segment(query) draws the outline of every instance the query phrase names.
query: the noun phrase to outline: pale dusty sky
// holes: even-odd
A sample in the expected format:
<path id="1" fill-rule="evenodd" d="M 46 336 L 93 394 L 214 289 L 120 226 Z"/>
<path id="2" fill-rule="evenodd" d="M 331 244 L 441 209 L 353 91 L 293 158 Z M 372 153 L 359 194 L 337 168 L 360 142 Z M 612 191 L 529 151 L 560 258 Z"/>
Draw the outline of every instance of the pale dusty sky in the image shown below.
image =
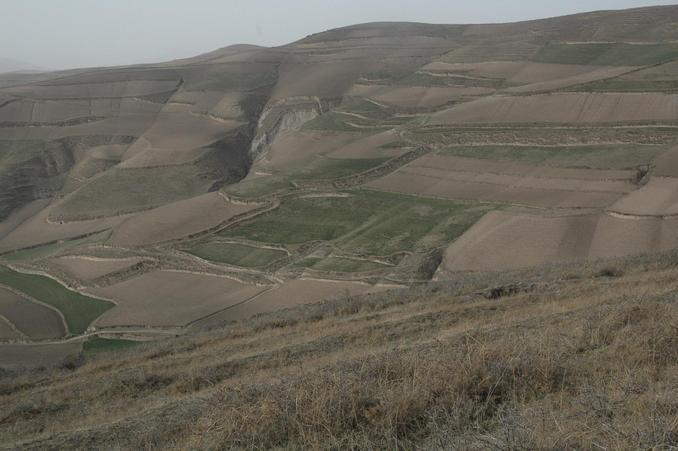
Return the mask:
<path id="1" fill-rule="evenodd" d="M 504 22 L 533 19 L 601 9 L 617 9 L 675 3 L 670 1 L 614 0 L 392 0 L 167 0 L 0 0 L 2 23 L 0 27 L 0 58 L 11 58 L 49 69 L 156 62 L 195 55 L 236 43 L 245 43 L 271 46 L 284 44 L 314 33 L 341 26 L 374 21 L 408 21 L 438 23 L 473 23 Z"/>

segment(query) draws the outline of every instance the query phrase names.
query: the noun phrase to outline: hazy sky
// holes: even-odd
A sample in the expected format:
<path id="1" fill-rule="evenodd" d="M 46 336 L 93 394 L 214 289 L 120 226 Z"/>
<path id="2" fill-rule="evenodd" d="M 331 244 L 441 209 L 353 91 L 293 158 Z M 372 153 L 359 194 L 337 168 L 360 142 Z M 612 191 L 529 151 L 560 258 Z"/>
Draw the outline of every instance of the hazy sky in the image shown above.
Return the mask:
<path id="1" fill-rule="evenodd" d="M 235 43 L 278 45 L 290 42 L 312 33 L 350 24 L 377 21 L 409 21 L 439 23 L 475 23 L 516 21 L 603 9 L 617 9 L 662 4 L 672 4 L 676 1 L 607 0 L 361 0 L 59 0 L 0 0 L 0 9 L 3 19 L 0 28 L 0 57 L 16 59 L 50 69 L 87 66 L 116 65 L 159 61 L 191 56 Z"/>

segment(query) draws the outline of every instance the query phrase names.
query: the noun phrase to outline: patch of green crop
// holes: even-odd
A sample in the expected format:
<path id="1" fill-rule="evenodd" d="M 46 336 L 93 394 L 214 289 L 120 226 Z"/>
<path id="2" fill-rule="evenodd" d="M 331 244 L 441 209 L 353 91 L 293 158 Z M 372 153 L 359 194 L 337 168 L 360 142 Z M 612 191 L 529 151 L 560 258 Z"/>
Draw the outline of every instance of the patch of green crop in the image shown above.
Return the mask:
<path id="1" fill-rule="evenodd" d="M 269 243 L 296 244 L 314 241 L 331 241 L 338 247 L 352 253 L 379 255 L 389 255 L 397 252 L 428 249 L 450 242 L 460 235 L 487 211 L 494 207 L 470 202 L 465 203 L 365 190 L 354 190 L 349 197 L 303 198 L 286 199 L 277 209 L 220 232 L 222 236 L 245 238 L 250 240 Z"/>
<path id="2" fill-rule="evenodd" d="M 571 91 L 594 92 L 673 92 L 678 90 L 678 80 L 635 80 L 609 79 L 596 81 L 576 86 L 569 89 Z"/>
<path id="3" fill-rule="evenodd" d="M 88 183 L 69 195 L 59 207 L 54 210 L 53 215 L 55 219 L 65 219 L 72 220 L 93 217 L 108 216 L 150 208 L 185 199 L 207 192 L 214 182 L 212 174 L 209 170 L 196 165 L 186 165 L 151 168 L 138 168 L 112 169 Z"/>
<path id="4" fill-rule="evenodd" d="M 531 163 L 563 167 L 576 167 L 600 169 L 629 169 L 648 164 L 660 153 L 665 150 L 665 146 L 653 145 L 598 145 L 564 146 L 456 146 L 446 148 L 439 153 L 446 155 L 484 159 L 524 161 Z"/>
<path id="5" fill-rule="evenodd" d="M 92 356 L 106 352 L 113 352 L 127 349 L 139 345 L 139 342 L 121 339 L 113 339 L 96 337 L 92 337 L 83 343 L 83 353 L 87 356 Z"/>
<path id="6" fill-rule="evenodd" d="M 21 273 L 0 265 L 0 284 L 4 284 L 46 304 L 53 306 L 63 314 L 70 332 L 76 334 L 84 333 L 91 323 L 106 311 L 114 307 L 114 303 L 89 297 L 68 289 L 53 279 L 38 275 Z"/>
<path id="7" fill-rule="evenodd" d="M 214 241 L 197 244 L 184 250 L 203 259 L 219 263 L 224 263 L 237 266 L 259 268 L 267 266 L 272 263 L 283 258 L 287 255 L 284 251 L 264 248 L 260 248 L 241 244 Z"/>
<path id="8" fill-rule="evenodd" d="M 539 126 L 512 126 L 498 127 L 494 126 L 480 127 L 435 127 L 421 128 L 409 131 L 408 137 L 420 143 L 442 145 L 459 146 L 471 143 L 497 143 L 513 145 L 517 144 L 533 146 L 556 145 L 592 145 L 597 142 L 613 142 L 627 144 L 672 144 L 678 137 L 678 128 L 655 126 L 640 126 L 630 125 L 622 127 L 618 125 L 612 126 L 572 126 L 568 127 L 543 125 Z"/>

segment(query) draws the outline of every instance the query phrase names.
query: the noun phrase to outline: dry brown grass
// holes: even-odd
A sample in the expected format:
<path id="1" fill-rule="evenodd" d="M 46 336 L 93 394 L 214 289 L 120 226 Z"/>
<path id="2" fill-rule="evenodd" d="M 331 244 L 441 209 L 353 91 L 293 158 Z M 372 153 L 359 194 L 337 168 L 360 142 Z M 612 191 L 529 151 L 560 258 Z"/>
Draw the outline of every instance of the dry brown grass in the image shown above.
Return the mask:
<path id="1" fill-rule="evenodd" d="M 317 449 L 669 449 L 678 445 L 678 293 L 675 282 L 678 272 L 678 253 L 661 256 L 602 262 L 584 266 L 556 266 L 523 272 L 461 276 L 453 282 L 426 285 L 408 290 L 354 297 L 267 315 L 227 327 L 83 361 L 74 369 L 53 369 L 4 375 L 0 380 L 0 442 L 9 448 L 46 449 L 54 448 Z M 504 296 L 492 299 L 495 287 L 514 283 Z"/>

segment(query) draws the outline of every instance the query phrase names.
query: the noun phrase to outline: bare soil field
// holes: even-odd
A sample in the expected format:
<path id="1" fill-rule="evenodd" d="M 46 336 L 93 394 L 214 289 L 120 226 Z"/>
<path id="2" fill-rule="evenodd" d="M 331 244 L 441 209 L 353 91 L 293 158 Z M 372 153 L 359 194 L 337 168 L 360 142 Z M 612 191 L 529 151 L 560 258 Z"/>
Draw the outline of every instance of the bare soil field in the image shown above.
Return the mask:
<path id="1" fill-rule="evenodd" d="M 395 157 L 402 155 L 405 152 L 401 149 L 395 148 L 383 148 L 399 140 L 399 136 L 396 130 L 389 130 L 384 132 L 379 133 L 355 140 L 328 154 L 330 158 L 349 159 Z"/>
<path id="2" fill-rule="evenodd" d="M 48 220 L 52 208 L 55 204 L 44 209 L 27 219 L 3 238 L 0 241 L 0 252 L 8 251 L 36 245 L 74 238 L 80 236 L 93 233 L 111 228 L 126 218 L 124 216 L 82 221 L 62 223 Z"/>
<path id="3" fill-rule="evenodd" d="M 255 163 L 255 168 L 266 170 L 282 170 L 291 168 L 315 156 L 324 155 L 341 148 L 349 143 L 358 139 L 360 135 L 353 133 L 306 131 L 305 130 L 279 134 L 271 144 L 266 154 Z"/>
<path id="4" fill-rule="evenodd" d="M 23 334 L 33 339 L 39 339 L 54 338 L 64 336 L 66 332 L 62 317 L 54 310 L 0 286 L 0 315 L 6 319 L 11 323 Z"/>
<path id="5" fill-rule="evenodd" d="M 600 219 L 592 238 L 590 250 L 588 255 L 588 259 L 630 256 L 644 254 L 659 253 L 678 248 L 678 218 L 669 218 L 663 219 L 650 217 L 644 218 L 628 218 L 605 214 Z"/>
<path id="6" fill-rule="evenodd" d="M 427 86 L 393 86 L 371 85 L 356 84 L 351 89 L 348 94 L 354 96 L 365 97 L 394 106 L 404 108 L 433 108 L 442 106 L 452 102 L 464 99 L 492 94 L 495 90 L 490 88 L 480 87 L 449 87 Z"/>
<path id="7" fill-rule="evenodd" d="M 278 100 L 290 97 L 305 96 L 313 96 L 327 98 L 335 98 L 343 96 L 359 78 L 362 71 L 373 65 L 367 60 L 357 60 L 348 62 L 333 62 L 309 64 L 295 63 L 283 64 L 280 68 L 279 78 L 276 87 L 271 96 L 272 101 Z"/>
<path id="8" fill-rule="evenodd" d="M 610 207 L 610 211 L 629 215 L 646 216 L 671 216 L 678 215 L 678 178 L 666 177 L 652 177 L 649 182 L 637 190 L 624 197 Z"/>
<path id="9" fill-rule="evenodd" d="M 678 220 L 644 219 L 623 218 L 602 214 L 593 214 L 569 216 L 541 216 L 503 211 L 495 211 L 489 213 L 447 249 L 436 279 L 450 278 L 455 271 L 496 271 L 517 269 L 562 261 L 582 261 L 586 259 L 627 256 L 669 250 L 678 247 Z"/>
<path id="10" fill-rule="evenodd" d="M 161 105 L 130 98 L 131 99 L 92 99 L 55 101 L 57 100 L 22 100 L 11 103 L 0 109 L 0 122 L 7 122 L 16 126 L 35 125 L 75 126 L 89 122 L 94 123 L 98 120 L 105 118 L 125 117 L 129 119 L 141 119 L 146 118 L 151 119 L 160 111 Z M 25 130 L 31 134 L 34 130 Z"/>
<path id="11" fill-rule="evenodd" d="M 678 95 L 657 93 L 555 93 L 551 94 L 513 97 L 509 96 L 492 96 L 456 106 L 433 115 L 430 121 L 432 125 L 483 123 L 595 123 L 673 121 L 678 117 Z"/>
<path id="12" fill-rule="evenodd" d="M 0 341 L 7 340 L 13 340 L 21 338 L 21 334 L 16 331 L 12 326 L 4 317 L 0 316 Z"/>
<path id="13" fill-rule="evenodd" d="M 200 329 L 209 329 L 233 321 L 245 319 L 263 313 L 281 310 L 334 298 L 350 296 L 372 292 L 379 292 L 394 288 L 394 286 L 378 285 L 372 285 L 350 282 L 312 280 L 300 279 L 287 281 L 282 285 L 264 292 L 260 295 L 244 303 L 235 306 L 217 314 L 196 322 L 192 327 Z"/>
<path id="14" fill-rule="evenodd" d="M 674 146 L 661 154 L 654 161 L 654 167 L 652 175 L 658 177 L 678 177 L 678 146 Z"/>
<path id="15" fill-rule="evenodd" d="M 590 243 L 587 239 L 595 228 L 597 221 L 597 215 L 589 215 L 562 217 L 545 217 L 516 214 L 511 212 L 495 211 L 487 214 L 448 248 L 437 274 L 436 279 L 443 279 L 452 271 L 480 271 L 514 269 L 559 260 L 574 260 L 583 258 L 588 252 Z"/>
<path id="16" fill-rule="evenodd" d="M 7 122 L 19 125 L 26 125 L 42 123 L 50 124 L 64 122 L 75 119 L 83 118 L 91 116 L 90 101 L 85 100 L 66 102 L 20 100 L 7 105 L 0 109 L 0 122 Z"/>
<path id="17" fill-rule="evenodd" d="M 82 349 L 82 342 L 67 342 L 69 343 L 49 344 L 0 344 L 0 368 L 9 369 L 43 367 L 48 367 L 60 365 L 69 358 L 74 358 L 78 356 Z"/>
<path id="18" fill-rule="evenodd" d="M 92 294 L 116 301 L 117 305 L 96 320 L 95 325 L 102 327 L 111 326 L 181 326 L 244 301 L 265 290 L 265 287 L 244 284 L 228 278 L 213 275 L 171 271 L 155 271 L 103 288 L 90 289 Z"/>
<path id="19" fill-rule="evenodd" d="M 604 67 L 598 68 L 594 66 L 590 66 L 592 70 L 583 74 L 560 78 L 553 80 L 533 83 L 517 87 L 507 88 L 506 92 L 522 93 L 535 92 L 541 92 L 561 89 L 582 84 L 610 78 L 624 74 L 634 69 L 633 67 Z"/>
<path id="20" fill-rule="evenodd" d="M 109 258 L 102 258 L 86 256 L 65 256 L 52 259 L 51 262 L 76 279 L 85 280 L 92 280 L 114 272 L 120 271 L 130 267 L 144 260 L 143 258 L 135 257 L 115 259 Z"/>
<path id="21" fill-rule="evenodd" d="M 157 166 L 169 164 L 183 164 L 195 160 L 200 154 L 195 151 L 209 145 L 225 137 L 229 132 L 244 124 L 240 121 L 228 120 L 220 120 L 207 116 L 200 116 L 191 113 L 190 106 L 173 104 L 164 107 L 156 118 L 153 126 L 142 136 L 143 140 L 133 146 L 125 153 L 121 167 L 140 167 Z"/>
<path id="22" fill-rule="evenodd" d="M 548 207 L 568 208 L 573 207 L 603 207 L 611 205 L 624 194 L 631 192 L 636 187 L 628 181 L 632 174 L 628 171 L 614 171 L 540 167 L 523 163 L 492 161 L 434 155 L 426 155 L 401 169 L 384 177 L 368 183 L 368 187 L 378 190 L 452 199 L 476 200 Z"/>
<path id="23" fill-rule="evenodd" d="M 173 95 L 169 102 L 171 104 L 182 104 L 189 108 L 191 112 L 204 115 L 211 115 L 216 118 L 223 119 L 237 120 L 242 118 L 243 114 L 242 108 L 239 104 L 246 98 L 243 94 L 239 92 L 201 91 L 181 91 Z"/>
<path id="24" fill-rule="evenodd" d="M 50 199 L 40 199 L 29 203 L 11 213 L 4 221 L 0 222 L 0 240 L 1 240 L 10 233 L 21 225 L 25 221 L 37 214 L 46 207 L 50 203 Z"/>
<path id="25" fill-rule="evenodd" d="M 119 246 L 136 246 L 152 244 L 175 239 L 195 234 L 214 227 L 236 216 L 258 208 L 261 204 L 252 203 L 248 204 L 231 203 L 216 191 L 186 200 L 173 203 L 137 214 L 126 219 L 113 228 L 112 242 Z"/>

